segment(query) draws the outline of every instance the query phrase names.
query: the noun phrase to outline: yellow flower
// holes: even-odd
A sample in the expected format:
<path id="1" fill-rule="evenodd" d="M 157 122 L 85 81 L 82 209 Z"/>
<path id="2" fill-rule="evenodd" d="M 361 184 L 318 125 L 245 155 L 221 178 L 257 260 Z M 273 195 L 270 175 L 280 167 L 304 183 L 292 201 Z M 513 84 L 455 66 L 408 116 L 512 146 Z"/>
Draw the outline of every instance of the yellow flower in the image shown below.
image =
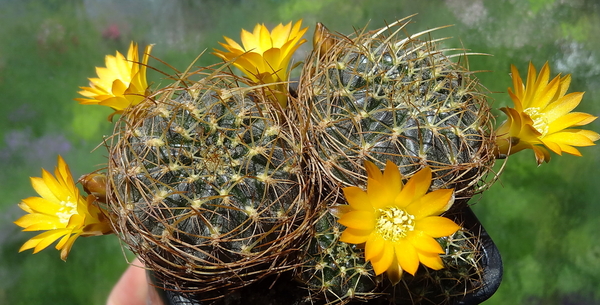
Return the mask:
<path id="1" fill-rule="evenodd" d="M 113 115 L 118 113 L 122 113 L 126 108 L 138 104 L 146 98 L 146 91 L 148 87 L 146 76 L 146 67 L 152 47 L 152 44 L 145 48 L 143 59 L 141 63 L 139 62 L 138 45 L 131 42 L 126 59 L 122 54 L 117 51 L 115 56 L 107 55 L 105 59 L 106 67 L 96 67 L 98 78 L 90 78 L 90 87 L 80 87 L 83 91 L 78 92 L 86 98 L 75 98 L 82 104 L 93 104 L 102 105 L 110 107 L 116 111 Z"/>
<path id="2" fill-rule="evenodd" d="M 392 283 L 396 284 L 400 280 L 403 270 L 414 275 L 421 263 L 430 268 L 438 270 L 444 267 L 439 254 L 445 252 L 434 238 L 448 236 L 456 232 L 460 227 L 450 219 L 438 216 L 449 209 L 453 203 L 453 189 L 441 189 L 428 193 L 432 178 L 429 166 L 417 172 L 403 185 L 400 173 L 396 165 L 388 160 L 383 174 L 373 162 L 365 161 L 365 167 L 368 175 L 366 192 L 358 187 L 347 187 L 342 190 L 349 204 L 339 219 L 339 223 L 347 227 L 342 234 L 340 240 L 352 244 L 365 244 L 365 259 L 371 262 L 376 275 L 386 272 Z"/>
<path id="3" fill-rule="evenodd" d="M 524 149 L 533 149 L 538 165 L 544 162 L 549 162 L 550 158 L 549 149 L 560 156 L 563 152 L 578 156 L 582 155 L 574 146 L 589 146 L 594 145 L 594 141 L 600 139 L 600 135 L 593 131 L 578 129 L 566 129 L 570 127 L 586 125 L 598 118 L 583 112 L 570 112 L 578 106 L 583 96 L 583 92 L 576 92 L 565 95 L 571 80 L 570 74 L 563 77 L 558 75 L 549 82 L 550 70 L 547 62 L 536 77 L 536 68 L 530 62 L 526 86 L 523 82 L 515 66 L 511 64 L 514 91 L 509 87 L 509 94 L 514 103 L 515 108 L 501 108 L 508 118 L 497 130 L 497 137 L 498 155 L 503 156 L 511 155 Z"/>
<path id="4" fill-rule="evenodd" d="M 226 61 L 234 60 L 233 64 L 237 67 L 252 80 L 259 84 L 266 84 L 287 82 L 289 75 L 289 63 L 293 54 L 300 45 L 307 41 L 301 37 L 307 32 L 307 28 L 301 29 L 301 19 L 292 26 L 292 21 L 286 25 L 280 24 L 274 28 L 270 33 L 263 23 L 256 25 L 252 33 L 242 29 L 241 36 L 242 46 L 228 37 L 224 37 L 227 43 L 219 43 L 228 51 L 223 51 L 215 49 L 215 55 Z M 284 108 L 287 104 L 287 84 L 283 83 L 268 87 L 277 100 Z"/>
<path id="5" fill-rule="evenodd" d="M 33 187 L 40 196 L 27 198 L 18 205 L 28 213 L 14 222 L 25 231 L 47 231 L 30 239 L 20 248 L 19 252 L 33 248 L 35 253 L 39 252 L 60 238 L 56 248 L 61 251 L 61 258 L 65 261 L 74 242 L 79 236 L 93 236 L 107 234 L 112 232 L 110 225 L 102 212 L 94 203 L 95 198 L 92 194 L 86 198 L 80 195 L 79 191 L 74 182 L 68 167 L 60 155 L 54 177 L 47 170 L 42 170 L 42 177 L 32 177 L 31 182 Z"/>

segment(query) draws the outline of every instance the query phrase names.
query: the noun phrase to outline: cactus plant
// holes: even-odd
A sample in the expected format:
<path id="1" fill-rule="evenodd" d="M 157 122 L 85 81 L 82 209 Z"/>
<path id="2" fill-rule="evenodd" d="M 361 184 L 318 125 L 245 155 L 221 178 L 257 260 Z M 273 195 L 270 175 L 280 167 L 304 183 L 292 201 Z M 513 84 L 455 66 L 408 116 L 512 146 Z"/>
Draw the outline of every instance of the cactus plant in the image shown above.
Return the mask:
<path id="1" fill-rule="evenodd" d="M 366 159 L 382 165 L 388 159 L 398 164 L 405 179 L 422 167 L 429 166 L 434 174 L 432 189 L 454 188 L 458 208 L 464 207 L 469 198 L 486 184 L 481 182 L 493 164 L 492 118 L 482 88 L 472 74 L 446 56 L 435 40 L 419 39 L 433 30 L 402 38 L 398 35 L 406 25 L 405 19 L 377 31 L 359 33 L 354 37 L 336 36 L 319 27 L 314 51 L 305 64 L 295 98 L 291 97 L 286 109 L 269 99 L 268 88 L 224 71 L 230 63 L 218 68 L 210 67 L 186 76 L 150 96 L 145 102 L 124 112 L 109 146 L 107 202 L 116 232 L 155 274 L 162 287 L 203 300 L 217 298 L 273 274 L 295 273 L 312 290 L 311 295 L 324 298 L 327 303 L 343 303 L 355 300 L 388 301 L 400 289 L 374 274 L 359 246 L 347 244 L 338 239 L 343 228 L 328 211 L 344 201 L 340 188 L 352 185 L 365 186 L 367 180 L 361 162 Z M 455 273 L 478 274 L 477 259 L 470 259 L 465 266 L 446 261 L 449 269 L 436 272 L 421 268 L 414 278 L 404 280 L 408 291 L 400 296 L 417 297 L 423 287 L 436 287 L 433 294 L 442 293 L 444 302 L 477 286 L 478 280 L 469 281 Z M 455 246 L 476 258 L 479 252 L 475 235 L 461 231 L 467 237 L 444 246 L 450 253 Z M 461 284 L 439 278 L 440 272 L 452 273 Z"/>
<path id="2" fill-rule="evenodd" d="M 311 121 L 309 135 L 313 142 L 312 158 L 323 168 L 325 182 L 335 186 L 360 184 L 364 179 L 361 173 L 363 159 L 367 158 L 383 166 L 387 158 L 399 165 L 403 176 L 409 176 L 421 166 L 430 165 L 435 175 L 434 188 L 455 188 L 459 197 L 470 198 L 481 178 L 487 174 L 494 161 L 492 136 L 493 120 L 482 87 L 469 71 L 453 61 L 437 46 L 438 40 L 418 39 L 437 29 L 432 29 L 403 38 L 399 37 L 407 24 L 402 20 L 377 31 L 360 33 L 354 38 L 338 37 L 322 29 L 320 36 L 325 36 L 305 64 L 299 89 L 299 97 L 310 105 L 307 109 Z"/>
<path id="3" fill-rule="evenodd" d="M 302 175 L 301 154 L 302 147 L 297 132 L 278 105 L 267 99 L 262 87 L 251 87 L 246 79 L 224 72 L 225 67 L 192 73 L 149 97 L 144 103 L 123 114 L 110 144 L 108 175 L 108 204 L 113 216 L 115 230 L 166 288 L 186 293 L 203 293 L 199 299 L 220 297 L 225 289 L 232 290 L 249 284 L 267 275 L 290 269 L 294 264 L 293 255 L 307 237 L 310 209 Z M 190 80 L 200 75 L 201 80 Z"/>
<path id="4" fill-rule="evenodd" d="M 330 209 L 346 202 L 340 192 L 342 187 L 356 185 L 366 187 L 366 176 L 361 162 L 366 159 L 382 166 L 388 159 L 398 165 L 403 177 L 409 177 L 422 167 L 429 166 L 433 171 L 432 189 L 455 188 L 456 201 L 450 214 L 464 208 L 471 197 L 487 185 L 484 180 L 494 163 L 493 119 L 488 106 L 484 89 L 467 69 L 452 60 L 438 44 L 440 40 L 425 38 L 433 29 L 402 37 L 408 22 L 404 19 L 373 32 L 362 31 L 351 37 L 331 33 L 321 25 L 315 32 L 314 51 L 306 61 L 298 89 L 299 100 L 305 104 L 309 140 L 308 159 L 319 169 L 320 209 L 321 219 L 315 229 L 315 235 L 308 248 L 301 276 L 312 289 L 324 294 L 326 299 L 332 303 L 374 298 L 387 294 L 389 299 L 403 284 L 391 286 L 380 277 L 375 277 L 370 265 L 365 263 L 361 249 L 338 242 L 339 233 L 344 229 L 328 215 Z M 467 266 L 432 272 L 421 268 L 414 278 L 403 280 L 409 290 L 396 299 L 411 298 L 416 299 L 419 292 L 408 282 L 419 281 L 418 289 L 446 290 L 445 295 L 466 294 L 465 286 L 439 282 L 440 277 L 430 275 L 439 272 L 470 272 L 478 275 L 478 259 L 472 259 Z M 479 253 L 476 232 L 462 232 L 465 236 L 459 246 L 476 258 Z M 447 250 L 452 251 L 453 244 L 448 244 Z M 451 302 L 450 298 L 445 298 L 442 302 Z"/>

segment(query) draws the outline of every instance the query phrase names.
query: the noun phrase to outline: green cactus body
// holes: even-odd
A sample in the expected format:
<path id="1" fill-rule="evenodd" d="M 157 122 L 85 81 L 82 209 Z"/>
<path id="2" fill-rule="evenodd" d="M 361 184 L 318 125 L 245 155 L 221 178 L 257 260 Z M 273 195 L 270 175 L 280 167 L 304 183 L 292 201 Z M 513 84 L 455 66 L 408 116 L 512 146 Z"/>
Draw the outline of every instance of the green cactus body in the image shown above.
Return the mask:
<path id="1" fill-rule="evenodd" d="M 309 137 L 313 142 L 313 157 L 323 168 L 326 180 L 335 186 L 362 185 L 365 179 L 362 174 L 363 160 L 367 158 L 382 167 L 388 159 L 398 165 L 406 178 L 423 166 L 430 166 L 434 173 L 434 188 L 455 188 L 459 197 L 471 197 L 474 187 L 489 170 L 494 161 L 492 152 L 493 144 L 492 138 L 493 120 L 485 97 L 476 79 L 472 78 L 471 73 L 452 61 L 438 49 L 434 41 L 417 40 L 419 35 L 400 39 L 398 33 L 406 24 L 401 24 L 390 37 L 382 34 L 395 28 L 389 27 L 377 32 L 364 33 L 355 38 L 331 38 L 337 42 L 325 52 L 314 53 L 304 66 L 303 77 L 299 86 L 299 96 L 310 105 L 308 115 L 311 120 Z"/>
<path id="2" fill-rule="evenodd" d="M 436 41 L 417 39 L 433 30 L 427 31 L 408 37 L 401 37 L 407 23 L 400 21 L 378 31 L 361 33 L 354 37 L 344 37 L 325 32 L 320 46 L 315 46 L 316 50 L 306 61 L 299 87 L 299 99 L 308 105 L 306 116 L 310 120 L 308 134 L 311 143 L 308 157 L 320 170 L 321 196 L 320 213 L 327 214 L 329 208 L 338 204 L 346 204 L 340 188 L 347 186 L 367 186 L 363 160 L 369 160 L 383 168 L 387 160 L 394 162 L 406 180 L 423 166 L 430 166 L 433 172 L 432 189 L 454 188 L 456 199 L 452 212 L 466 206 L 467 201 L 486 184 L 481 180 L 487 175 L 494 163 L 492 131 L 494 121 L 479 83 L 467 70 L 450 60 L 437 45 Z M 322 225 L 316 227 L 316 233 L 308 250 L 301 276 L 312 289 L 338 297 L 336 302 L 344 302 L 356 298 L 374 298 L 385 292 L 390 292 L 382 278 L 376 278 L 372 269 L 362 258 L 363 249 L 348 245 L 340 252 L 340 243 L 333 232 L 341 232 L 345 228 L 324 215 Z M 348 266 L 348 257 L 355 257 L 356 266 Z M 319 272 L 325 260 L 330 272 Z M 426 277 L 421 267 L 415 277 Z M 333 289 L 328 283 L 344 283 Z M 448 293 L 466 293 L 462 290 Z M 424 281 L 434 280 L 430 277 Z"/>
<path id="3" fill-rule="evenodd" d="M 267 275 L 290 269 L 293 264 L 292 255 L 306 238 L 309 209 L 301 173 L 301 147 L 294 127 L 288 124 L 280 109 L 265 98 L 260 89 L 249 87 L 242 78 L 220 72 L 213 72 L 196 82 L 180 81 L 167 88 L 132 111 L 125 113 L 110 147 L 109 170 L 109 207 L 117 216 L 113 226 L 129 246 L 169 289 L 192 292 L 204 292 L 203 297 L 219 297 L 224 288 L 231 290 L 251 283 Z"/>

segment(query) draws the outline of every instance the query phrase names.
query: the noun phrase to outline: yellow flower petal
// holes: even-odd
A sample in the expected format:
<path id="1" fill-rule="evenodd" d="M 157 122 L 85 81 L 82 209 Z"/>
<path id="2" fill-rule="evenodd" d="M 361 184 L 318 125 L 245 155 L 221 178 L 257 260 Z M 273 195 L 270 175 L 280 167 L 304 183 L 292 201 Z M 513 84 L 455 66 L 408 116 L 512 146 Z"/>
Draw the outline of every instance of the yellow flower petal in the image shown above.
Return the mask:
<path id="1" fill-rule="evenodd" d="M 34 213 L 34 212 L 28 205 L 23 202 L 20 202 L 18 205 L 21 209 L 28 213 Z"/>
<path id="2" fill-rule="evenodd" d="M 600 134 L 596 132 L 588 130 L 575 130 L 571 132 L 576 132 L 576 133 L 584 136 L 590 140 L 590 141 L 594 142 L 598 140 L 600 140 Z"/>
<path id="3" fill-rule="evenodd" d="M 422 252 L 418 252 L 419 261 L 424 265 L 432 269 L 437 270 L 443 269 L 444 267 L 442 260 L 438 254 L 432 253 Z"/>
<path id="4" fill-rule="evenodd" d="M 590 146 L 595 145 L 593 141 L 598 140 L 598 134 L 592 131 L 575 129 L 568 129 L 563 131 L 555 133 L 544 138 L 543 143 L 552 142 L 562 145 L 565 144 L 575 146 Z"/>
<path id="5" fill-rule="evenodd" d="M 528 69 L 528 75 L 526 80 L 526 84 L 524 93 L 524 96 L 520 97 L 522 101 L 524 108 L 528 108 L 533 106 L 532 100 L 535 96 L 535 92 L 537 91 L 538 86 L 535 85 L 540 83 L 536 81 L 537 77 L 536 76 L 537 73 L 535 68 L 530 62 Z M 546 66 L 544 66 L 539 76 L 543 76 L 545 71 Z"/>
<path id="6" fill-rule="evenodd" d="M 351 228 L 346 228 L 342 233 L 341 238 L 340 236 L 340 241 L 352 244 L 359 244 L 363 243 L 367 241 L 371 233 L 371 230 L 358 230 Z"/>
<path id="7" fill-rule="evenodd" d="M 79 235 L 75 235 L 67 234 L 63 236 L 62 237 L 58 243 L 57 243 L 55 247 L 57 250 L 61 250 L 67 243 L 69 239 L 70 239 L 74 236 L 78 236 Z M 76 239 L 76 238 L 77 237 L 73 238 Z M 70 231 L 69 233 L 71 233 Z"/>
<path id="8" fill-rule="evenodd" d="M 567 128 L 574 126 L 579 126 L 588 124 L 594 121 L 597 117 L 593 116 L 589 114 L 578 112 L 569 113 L 557 119 L 550 124 L 549 125 L 549 129 L 548 133 L 551 134 L 555 133 Z"/>
<path id="9" fill-rule="evenodd" d="M 30 181 L 34 189 L 41 197 L 54 202 L 61 201 L 54 193 L 52 189 L 48 187 L 47 183 L 55 185 L 54 180 L 49 173 L 45 170 L 43 170 L 42 175 L 44 177 L 50 177 L 49 179 L 47 178 L 46 179 L 38 177 L 30 177 Z"/>
<path id="10" fill-rule="evenodd" d="M 35 236 L 27 241 L 20 247 L 19 252 L 21 252 L 32 248 L 36 248 L 37 250 L 33 252 L 36 253 L 40 251 L 42 249 L 37 249 L 37 247 L 40 243 L 42 241 L 48 238 L 48 237 L 53 238 L 55 240 L 68 233 L 70 231 L 63 229 L 61 230 L 57 230 L 44 232 Z"/>
<path id="11" fill-rule="evenodd" d="M 365 159 L 364 164 L 367 174 L 368 177 L 375 180 L 379 182 L 386 182 L 384 181 L 383 180 L 383 175 L 380 169 L 374 163 L 367 160 L 366 161 Z"/>
<path id="12" fill-rule="evenodd" d="M 34 231 L 40 229 L 28 229 L 34 225 L 36 226 L 43 226 L 52 229 L 60 228 L 65 226 L 57 223 L 57 219 L 55 215 L 49 215 L 38 213 L 34 211 L 32 214 L 28 214 L 24 215 L 14 222 L 16 224 L 24 229 L 24 231 Z"/>
<path id="13" fill-rule="evenodd" d="M 571 75 L 567 75 L 563 77 L 561 77 L 560 84 L 560 88 L 556 95 L 555 99 L 559 99 L 560 97 L 565 96 L 566 93 L 571 82 Z"/>
<path id="14" fill-rule="evenodd" d="M 60 247 L 59 249 L 57 245 L 57 249 L 61 250 L 60 255 L 61 259 L 65 262 L 67 258 L 75 241 L 79 236 L 79 234 L 76 234 L 69 237 L 64 244 L 61 245 L 61 249 Z"/>
<path id="15" fill-rule="evenodd" d="M 438 216 L 431 216 L 421 219 L 416 223 L 415 228 L 416 231 L 421 231 L 431 237 L 436 238 L 442 237 L 449 236 L 453 234 L 460 229 L 460 226 L 455 223 L 451 220 L 447 218 Z"/>
<path id="16" fill-rule="evenodd" d="M 544 144 L 546 147 L 555 153 L 561 156 L 563 151 L 570 151 L 572 155 L 581 156 L 581 153 L 576 149 L 571 146 L 561 143 L 554 141 L 545 141 Z"/>
<path id="17" fill-rule="evenodd" d="M 61 230 L 54 230 L 43 233 L 36 236 L 39 240 L 33 251 L 34 254 L 44 249 L 63 236 L 70 233 L 69 230 L 63 229 Z"/>
<path id="18" fill-rule="evenodd" d="M 274 78 L 281 82 L 285 78 L 286 71 L 285 71 L 287 67 L 280 67 L 281 62 L 279 62 L 279 58 L 281 58 L 281 50 L 277 48 L 267 49 L 263 54 L 264 64 L 265 65 L 264 69 L 272 75 L 274 74 L 278 76 Z"/>
<path id="19" fill-rule="evenodd" d="M 385 169 L 383 175 L 383 181 L 385 181 L 390 187 L 392 189 L 398 190 L 397 193 L 399 193 L 399 191 L 402 187 L 402 181 L 399 169 L 398 168 L 391 160 L 387 160 Z M 391 194 L 394 195 L 398 195 L 396 194 Z"/>
<path id="20" fill-rule="evenodd" d="M 123 96 L 116 96 L 114 97 L 110 97 L 103 100 L 101 102 L 95 103 L 96 105 L 107 106 L 116 109 L 125 109 L 129 107 L 131 103 L 131 101 Z"/>
<path id="21" fill-rule="evenodd" d="M 129 86 L 125 84 L 120 80 L 116 80 L 112 83 L 111 90 L 115 95 L 119 96 L 123 96 L 128 87 Z"/>
<path id="22" fill-rule="evenodd" d="M 539 77 L 535 78 L 535 69 L 529 70 L 534 72 L 528 74 L 528 85 L 530 78 L 536 82 L 531 86 L 526 87 L 526 95 L 524 98 L 525 101 L 523 105 L 526 108 L 532 107 L 541 108 L 546 107 L 553 97 L 558 89 L 560 79 L 558 76 L 548 83 L 550 74 L 548 63 L 546 63 L 540 71 Z M 530 62 L 530 68 L 534 67 Z"/>
<path id="23" fill-rule="evenodd" d="M 566 95 L 559 100 L 549 105 L 545 110 L 544 116 L 547 121 L 552 122 L 561 117 L 565 115 L 577 107 L 580 103 L 583 97 L 584 92 L 577 92 Z"/>
<path id="24" fill-rule="evenodd" d="M 523 109 L 523 108 L 521 104 L 520 99 L 524 94 L 524 89 L 523 82 L 517 69 L 516 66 L 515 66 L 511 64 L 511 72 L 513 83 L 513 87 L 508 89 L 509 94 L 511 97 L 515 105 L 516 110 L 522 113 Z"/>
<path id="25" fill-rule="evenodd" d="M 380 255 L 386 242 L 384 240 L 380 235 L 376 234 L 371 234 L 366 242 L 365 247 L 365 260 L 371 260 L 371 259 Z"/>
<path id="26" fill-rule="evenodd" d="M 247 51 L 260 52 L 260 49 L 258 43 L 258 38 L 260 30 L 260 25 L 256 25 L 255 27 L 255 31 L 253 31 L 257 34 L 256 36 L 252 33 L 249 32 L 244 29 L 242 29 L 241 34 L 241 39 L 243 47 L 244 50 Z"/>
<path id="27" fill-rule="evenodd" d="M 368 177 L 367 182 L 367 193 L 370 198 L 374 208 L 380 208 L 392 205 L 394 204 L 395 199 L 402 189 L 401 177 L 397 166 L 388 159 L 383 175 L 381 172 L 376 166 L 376 165 L 368 161 L 365 161 L 365 167 L 367 170 Z"/>
<path id="28" fill-rule="evenodd" d="M 413 275 L 415 274 L 419 266 L 419 261 L 420 261 L 418 256 L 417 251 L 413 245 L 407 240 L 402 240 L 395 243 L 395 249 L 396 257 L 403 270 Z"/>
<path id="29" fill-rule="evenodd" d="M 226 43 L 220 43 L 219 41 L 219 44 L 227 49 L 231 52 L 238 52 L 238 55 L 245 53 L 241 50 L 245 49 L 232 39 L 224 36 Z M 216 55 L 223 58 L 225 54 L 219 53 L 215 53 L 215 55 Z"/>
<path id="30" fill-rule="evenodd" d="M 375 220 L 372 212 L 359 210 L 360 211 L 353 211 L 343 214 L 338 220 L 339 223 L 349 228 L 360 230 L 372 230 L 375 226 Z"/>
<path id="31" fill-rule="evenodd" d="M 413 175 L 407 182 L 404 186 L 399 194 L 395 199 L 395 204 L 400 207 L 405 207 L 412 203 L 416 199 L 420 198 L 426 193 L 430 186 L 432 177 L 431 169 L 429 167 L 425 167 Z"/>
<path id="32" fill-rule="evenodd" d="M 348 202 L 352 208 L 356 210 L 373 211 L 373 207 L 370 202 L 369 198 L 366 192 L 358 187 L 354 186 L 352 187 L 347 187 L 342 189 L 345 197 Z"/>
<path id="33" fill-rule="evenodd" d="M 409 233 L 406 239 L 420 252 L 440 253 L 444 253 L 444 251 L 440 245 L 435 239 L 420 231 L 414 231 Z"/>
<path id="34" fill-rule="evenodd" d="M 271 38 L 271 34 L 267 28 L 263 25 L 264 26 L 260 27 L 260 32 L 258 37 L 255 37 L 259 46 L 260 50 L 265 52 L 270 49 L 274 47 L 275 47 Z"/>
<path id="35" fill-rule="evenodd" d="M 131 62 L 133 71 L 137 70 L 133 77 L 131 84 L 136 88 L 134 93 L 145 97 L 145 91 L 148 87 L 147 76 L 147 65 L 153 45 L 147 45 L 145 48 L 142 63 L 141 65 L 136 65 Z M 139 94 L 143 92 L 144 94 Z"/>
<path id="36" fill-rule="evenodd" d="M 433 215 L 438 215 L 447 209 L 447 204 L 451 201 L 453 194 L 453 189 L 439 189 L 422 196 L 419 200 L 413 201 L 413 203 L 406 207 L 406 211 L 410 214 L 414 215 L 417 220 Z"/>
<path id="37" fill-rule="evenodd" d="M 554 152 L 558 154 L 558 155 L 562 155 L 563 152 L 573 155 L 578 156 L 582 156 L 581 152 L 575 148 L 571 146 L 567 145 L 558 145 L 559 147 L 558 152 Z"/>
<path id="38" fill-rule="evenodd" d="M 24 227 L 23 231 L 53 230 L 58 229 L 67 228 L 70 219 L 72 215 L 69 213 L 75 213 L 76 209 L 72 208 L 57 212 L 55 215 L 50 215 L 33 212 L 32 214 L 28 214 L 23 216 L 15 222 L 18 225 Z"/>
<path id="39" fill-rule="evenodd" d="M 368 177 L 367 182 L 367 195 L 369 196 L 369 200 L 373 207 L 374 208 L 381 208 L 395 204 L 394 203 L 395 195 L 400 192 L 390 189 L 390 185 L 386 183 L 381 183 L 374 179 Z"/>
<path id="40" fill-rule="evenodd" d="M 22 200 L 22 202 L 28 206 L 32 210 L 38 213 L 45 214 L 55 214 L 63 206 L 54 202 L 56 201 L 49 200 L 39 197 L 30 197 Z"/>
<path id="41" fill-rule="evenodd" d="M 373 266 L 374 271 L 376 275 L 382 274 L 384 272 L 389 268 L 395 258 L 393 245 L 385 245 L 382 250 L 380 254 L 372 259 L 371 262 Z"/>
<path id="42" fill-rule="evenodd" d="M 281 24 L 277 25 L 272 31 L 270 35 L 271 36 L 273 40 L 272 45 L 277 46 L 281 46 L 285 44 L 287 42 L 291 32 L 292 24 L 290 21 L 289 23 L 285 25 Z M 266 35 L 269 35 L 268 30 Z"/>

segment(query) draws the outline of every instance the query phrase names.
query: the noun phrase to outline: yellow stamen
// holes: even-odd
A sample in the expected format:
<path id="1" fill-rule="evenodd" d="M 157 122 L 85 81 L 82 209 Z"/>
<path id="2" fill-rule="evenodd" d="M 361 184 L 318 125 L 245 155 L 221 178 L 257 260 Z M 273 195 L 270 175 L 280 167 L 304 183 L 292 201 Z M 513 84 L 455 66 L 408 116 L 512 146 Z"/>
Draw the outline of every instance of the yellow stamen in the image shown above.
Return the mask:
<path id="1" fill-rule="evenodd" d="M 67 225 L 71 216 L 75 214 L 77 214 L 77 203 L 71 201 L 71 197 L 69 196 L 66 201 L 62 201 L 60 202 L 61 206 L 56 214 L 58 218 L 60 223 Z"/>
<path id="2" fill-rule="evenodd" d="M 379 234 L 385 239 L 394 242 L 404 237 L 406 237 L 407 233 L 414 230 L 414 216 L 408 213 L 404 210 L 396 207 L 389 207 L 382 209 L 378 209 L 379 215 L 376 222 L 376 228 Z"/>
<path id="3" fill-rule="evenodd" d="M 543 113 L 540 113 L 540 109 L 536 107 L 529 107 L 531 108 L 524 109 L 523 112 L 530 116 L 534 123 L 533 126 L 540 134 L 541 132 L 541 137 L 543 137 L 547 134 L 549 129 L 548 125 L 549 123 L 547 119 L 544 115 Z"/>

